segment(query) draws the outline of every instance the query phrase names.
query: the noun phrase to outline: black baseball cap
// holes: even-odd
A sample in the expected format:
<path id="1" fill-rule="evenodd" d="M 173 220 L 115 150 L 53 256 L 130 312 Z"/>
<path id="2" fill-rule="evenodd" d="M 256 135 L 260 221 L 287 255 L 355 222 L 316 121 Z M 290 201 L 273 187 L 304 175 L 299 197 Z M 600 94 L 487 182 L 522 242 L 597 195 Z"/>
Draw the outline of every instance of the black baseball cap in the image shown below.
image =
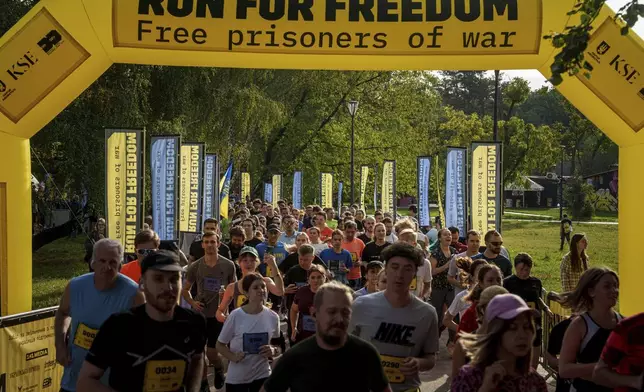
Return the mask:
<path id="1" fill-rule="evenodd" d="M 179 255 L 174 252 L 166 250 L 160 250 L 153 252 L 144 258 L 141 264 L 141 273 L 143 274 L 149 269 L 164 271 L 182 271 L 182 268 L 179 262 Z"/>
<path id="2" fill-rule="evenodd" d="M 275 224 L 269 224 L 267 228 L 267 232 L 274 231 L 281 232 L 279 225 Z"/>

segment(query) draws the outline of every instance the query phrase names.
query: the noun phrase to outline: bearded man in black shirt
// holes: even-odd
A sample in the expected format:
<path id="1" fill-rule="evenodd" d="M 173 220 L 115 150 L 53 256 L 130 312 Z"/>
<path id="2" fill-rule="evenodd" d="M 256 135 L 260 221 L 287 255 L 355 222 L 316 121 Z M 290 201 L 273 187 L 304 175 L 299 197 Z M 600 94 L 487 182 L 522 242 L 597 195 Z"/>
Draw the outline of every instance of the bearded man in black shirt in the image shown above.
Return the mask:
<path id="1" fill-rule="evenodd" d="M 181 267 L 178 254 L 168 251 L 162 250 L 148 255 L 142 262 L 142 288 L 144 292 L 147 302 L 126 312 L 110 316 L 100 328 L 85 359 L 78 378 L 77 392 L 101 392 L 105 391 L 132 392 L 149 391 L 194 392 L 198 391 L 202 380 L 206 331 L 206 321 L 203 315 L 176 305 L 181 289 Z M 104 385 L 100 380 L 108 369 L 110 370 L 108 386 Z"/>

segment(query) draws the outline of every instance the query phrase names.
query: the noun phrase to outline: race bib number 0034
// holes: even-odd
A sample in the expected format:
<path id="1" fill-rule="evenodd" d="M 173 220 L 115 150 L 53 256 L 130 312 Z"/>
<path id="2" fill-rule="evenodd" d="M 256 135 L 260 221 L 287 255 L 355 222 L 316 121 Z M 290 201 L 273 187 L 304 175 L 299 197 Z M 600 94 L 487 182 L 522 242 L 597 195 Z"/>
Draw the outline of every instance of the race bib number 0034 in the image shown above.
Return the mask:
<path id="1" fill-rule="evenodd" d="M 73 344 L 86 350 L 89 350 L 98 332 L 98 329 L 93 329 L 82 323 L 80 323 L 77 328 L 74 338 Z"/>
<path id="2" fill-rule="evenodd" d="M 163 361 L 159 360 L 148 361 L 146 365 L 146 370 L 144 382 L 144 391 L 149 392 L 170 392 L 178 390 L 183 384 L 183 380 L 185 372 L 186 362 L 182 360 L 167 360 Z"/>
<path id="3" fill-rule="evenodd" d="M 404 358 L 381 355 L 381 363 L 385 373 L 388 378 L 389 382 L 393 384 L 403 383 L 405 381 L 405 377 L 400 370 L 400 368 L 403 362 Z"/>

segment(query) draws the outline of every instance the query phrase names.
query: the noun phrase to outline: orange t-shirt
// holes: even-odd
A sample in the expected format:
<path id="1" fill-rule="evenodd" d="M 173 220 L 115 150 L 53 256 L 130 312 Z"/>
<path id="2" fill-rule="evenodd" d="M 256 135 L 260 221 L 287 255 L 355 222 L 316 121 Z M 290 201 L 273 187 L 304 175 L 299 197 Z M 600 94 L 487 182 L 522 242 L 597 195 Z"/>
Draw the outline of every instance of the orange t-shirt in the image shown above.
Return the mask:
<path id="1" fill-rule="evenodd" d="M 361 266 L 355 266 L 355 262 L 361 259 L 362 255 L 365 245 L 363 241 L 355 237 L 352 242 L 342 241 L 342 248 L 350 253 L 352 257 L 352 261 L 354 265 L 350 270 L 347 276 L 347 279 L 352 280 L 359 279 L 362 277 L 361 270 Z"/>
<path id="2" fill-rule="evenodd" d="M 137 259 L 133 261 L 128 263 L 124 265 L 121 269 L 120 273 L 128 277 L 138 284 L 140 283 L 141 273 L 141 268 L 140 264 Z"/>

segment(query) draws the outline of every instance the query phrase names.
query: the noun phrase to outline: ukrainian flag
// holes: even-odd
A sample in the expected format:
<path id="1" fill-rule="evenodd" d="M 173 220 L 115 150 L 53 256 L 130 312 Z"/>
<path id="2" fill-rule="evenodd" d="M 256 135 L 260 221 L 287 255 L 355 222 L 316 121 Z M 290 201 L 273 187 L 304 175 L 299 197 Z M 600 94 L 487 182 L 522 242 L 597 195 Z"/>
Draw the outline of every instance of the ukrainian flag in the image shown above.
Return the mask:
<path id="1" fill-rule="evenodd" d="M 230 186 L 232 175 L 233 165 L 232 161 L 231 161 L 224 175 L 220 181 L 219 189 L 220 191 L 220 214 L 224 219 L 228 219 L 229 201 Z"/>

